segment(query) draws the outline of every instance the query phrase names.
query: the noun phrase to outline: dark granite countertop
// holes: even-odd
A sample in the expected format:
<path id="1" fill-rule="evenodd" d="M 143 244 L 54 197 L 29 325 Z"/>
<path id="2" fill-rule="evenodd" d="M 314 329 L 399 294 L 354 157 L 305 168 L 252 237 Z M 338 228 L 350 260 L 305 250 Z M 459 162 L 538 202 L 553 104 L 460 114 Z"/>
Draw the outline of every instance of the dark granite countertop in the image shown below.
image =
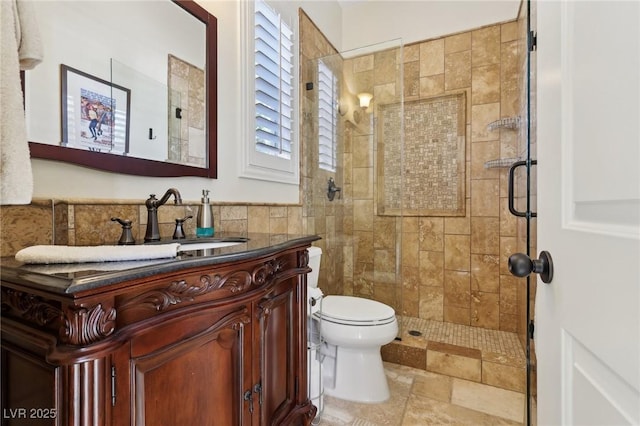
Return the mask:
<path id="1" fill-rule="evenodd" d="M 1 257 L 0 275 L 3 281 L 20 284 L 38 290 L 63 294 L 73 294 L 125 281 L 191 268 L 245 260 L 266 255 L 301 244 L 309 244 L 321 238 L 315 235 L 271 234 L 266 233 L 234 234 L 215 234 L 215 239 L 228 240 L 249 239 L 237 245 L 211 249 L 180 252 L 177 257 L 164 259 L 118 262 L 83 263 L 38 265 L 21 263 L 13 257 Z M 158 243 L 170 243 L 181 241 L 166 240 Z M 212 239 L 203 239 L 198 241 L 208 241 Z"/>

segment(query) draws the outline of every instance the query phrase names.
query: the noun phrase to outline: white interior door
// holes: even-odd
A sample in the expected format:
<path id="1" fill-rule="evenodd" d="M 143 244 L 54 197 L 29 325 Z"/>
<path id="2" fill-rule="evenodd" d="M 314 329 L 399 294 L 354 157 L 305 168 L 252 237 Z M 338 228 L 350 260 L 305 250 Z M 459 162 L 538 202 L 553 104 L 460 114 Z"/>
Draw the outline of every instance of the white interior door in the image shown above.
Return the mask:
<path id="1" fill-rule="evenodd" d="M 640 424 L 640 84 L 640 5 L 639 1 L 540 1 L 537 5 L 537 43 L 538 247 L 553 256 L 555 275 L 550 285 L 538 281 L 536 300 L 536 350 L 538 362 L 538 424 L 587 425 Z"/>

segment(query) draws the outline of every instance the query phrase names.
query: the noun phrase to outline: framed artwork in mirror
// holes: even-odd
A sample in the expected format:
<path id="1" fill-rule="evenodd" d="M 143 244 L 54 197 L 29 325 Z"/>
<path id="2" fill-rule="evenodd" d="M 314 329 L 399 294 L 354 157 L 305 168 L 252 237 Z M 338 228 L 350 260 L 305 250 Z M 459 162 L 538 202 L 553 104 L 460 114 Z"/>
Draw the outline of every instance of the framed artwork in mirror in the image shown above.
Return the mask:
<path id="1" fill-rule="evenodd" d="M 45 61 L 33 70 L 21 72 L 27 128 L 31 157 L 63 162 L 109 172 L 141 176 L 160 177 L 192 176 L 217 178 L 217 18 L 193 0 L 160 0 L 152 2 L 41 2 L 37 9 L 39 29 L 45 44 Z M 71 93 L 71 79 L 78 79 L 82 85 L 98 78 L 122 86 L 112 88 L 117 109 L 127 102 L 117 98 L 129 89 L 130 104 L 122 121 L 114 115 L 115 122 L 125 124 L 129 135 L 123 133 L 121 138 L 111 141 L 105 140 L 105 132 L 94 135 L 89 127 L 91 120 L 88 112 L 73 118 L 64 106 L 59 110 L 61 103 L 61 64 L 73 67 L 73 71 L 67 70 L 67 93 Z M 197 67 L 204 76 L 201 102 L 197 131 L 172 135 L 168 130 L 169 108 L 168 55 L 174 55 Z M 110 35 L 100 39 L 100 49 L 94 48 L 95 39 L 86 35 L 85 16 L 91 16 L 91 33 Z M 173 146 L 182 148 L 188 143 L 189 151 L 181 150 L 179 156 L 170 156 L 168 139 L 172 137 L 180 139 Z M 182 113 L 190 112 L 191 104 L 179 104 Z M 113 22 L 118 22 L 118 31 L 113 31 Z M 155 19 L 148 19 L 152 12 Z"/>
<path id="2" fill-rule="evenodd" d="M 61 113 L 62 121 L 61 125 L 62 133 L 61 146 L 111 154 L 126 155 L 129 151 L 130 104 L 131 90 L 65 65 L 61 63 Z"/>

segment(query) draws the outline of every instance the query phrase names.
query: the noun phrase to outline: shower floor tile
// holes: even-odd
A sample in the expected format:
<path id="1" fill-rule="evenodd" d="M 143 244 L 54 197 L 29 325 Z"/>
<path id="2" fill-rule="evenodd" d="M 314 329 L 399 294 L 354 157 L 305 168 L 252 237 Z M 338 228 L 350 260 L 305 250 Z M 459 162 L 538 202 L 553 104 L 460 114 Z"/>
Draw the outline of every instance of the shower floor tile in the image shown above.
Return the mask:
<path id="1" fill-rule="evenodd" d="M 420 369 L 474 382 L 481 383 L 516 392 L 524 392 L 526 388 L 526 359 L 524 350 L 516 333 L 472 327 L 463 325 L 409 317 L 397 317 L 402 325 L 400 339 L 382 347 L 382 356 L 384 361 Z"/>
<path id="2" fill-rule="evenodd" d="M 501 331 L 431 320 L 409 317 L 397 317 L 402 323 L 402 340 L 430 341 L 449 344 L 466 348 L 471 348 L 490 353 L 503 355 L 517 359 L 525 359 L 524 350 L 516 333 Z M 422 336 L 412 336 L 413 331 L 418 331 Z"/>

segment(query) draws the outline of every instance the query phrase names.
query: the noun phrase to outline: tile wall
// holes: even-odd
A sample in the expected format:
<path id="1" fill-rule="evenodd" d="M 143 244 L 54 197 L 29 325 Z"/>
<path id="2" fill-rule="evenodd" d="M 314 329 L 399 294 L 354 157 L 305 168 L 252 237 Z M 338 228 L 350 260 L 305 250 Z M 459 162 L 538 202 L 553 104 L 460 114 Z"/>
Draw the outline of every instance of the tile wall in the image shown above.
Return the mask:
<path id="1" fill-rule="evenodd" d="M 206 108 L 205 71 L 173 55 L 168 55 L 168 82 L 170 109 L 169 114 L 169 160 L 182 163 L 202 166 L 206 164 L 206 155 L 204 150 L 206 133 L 206 119 L 205 114 Z M 178 107 L 181 113 L 175 112 Z"/>
<path id="2" fill-rule="evenodd" d="M 508 212 L 507 169 L 486 169 L 483 163 L 500 158 L 515 157 L 519 154 L 519 131 L 506 129 L 488 130 L 487 125 L 501 118 L 519 115 L 521 106 L 519 77 L 521 62 L 519 23 L 513 21 L 405 46 L 403 55 L 374 53 L 370 57 L 345 61 L 346 74 L 353 73 L 355 79 L 371 85 L 359 88 L 374 94 L 374 101 L 397 95 L 393 91 L 403 87 L 405 102 L 462 91 L 467 92 L 466 197 L 466 217 L 404 217 L 400 224 L 396 219 L 376 216 L 374 205 L 376 176 L 372 159 L 376 155 L 368 135 L 351 134 L 352 140 L 345 140 L 345 192 L 352 200 L 353 217 L 345 217 L 345 223 L 353 223 L 353 229 L 345 228 L 345 233 L 352 232 L 357 249 L 345 253 L 345 262 L 354 266 L 344 269 L 345 288 L 360 296 L 371 297 L 392 305 L 403 315 L 507 331 L 517 331 L 519 321 L 518 286 L 522 284 L 508 273 L 507 258 L 518 246 L 518 220 Z M 383 269 L 394 262 L 395 246 L 383 247 L 384 241 L 398 241 L 402 244 L 402 288 L 400 292 L 390 288 Z M 403 73 L 398 72 L 398 63 L 382 65 L 379 60 L 402 61 Z M 389 258 L 388 262 L 370 262 L 378 258 Z"/>
<path id="3" fill-rule="evenodd" d="M 132 232 L 135 239 L 143 240 L 147 221 L 147 212 L 143 201 L 138 204 L 127 202 L 88 200 L 64 201 L 35 200 L 28 206 L 1 206 L 0 211 L 0 256 L 12 256 L 22 248 L 38 244 L 103 245 L 116 244 L 121 234 L 120 224 L 109 220 L 113 217 L 131 220 L 133 224 Z M 257 205 L 235 204 L 213 204 L 214 225 L 217 232 L 265 232 L 299 234 L 304 233 L 303 228 L 302 207 L 298 205 Z M 158 208 L 160 234 L 165 238 L 170 238 L 175 228 L 175 219 L 193 215 L 193 219 L 187 220 L 184 225 L 186 236 L 195 235 L 195 219 L 198 207 L 196 203 L 175 206 L 170 203 Z"/>
<path id="4" fill-rule="evenodd" d="M 307 88 L 307 83 L 312 83 L 317 80 L 316 73 L 317 59 L 338 54 L 336 50 L 307 15 L 300 9 L 299 19 L 300 37 L 300 67 L 301 121 L 300 125 L 301 147 L 301 199 L 303 211 L 303 233 L 320 235 L 323 239 L 313 244 L 322 248 L 323 252 L 319 282 L 319 287 L 327 294 L 344 294 L 343 269 L 346 260 L 343 248 L 345 244 L 344 225 L 347 214 L 353 207 L 345 203 L 345 189 L 341 191 L 340 198 L 336 197 L 333 201 L 329 201 L 327 195 L 328 178 L 333 177 L 338 186 L 342 186 L 344 165 L 339 155 L 336 173 L 318 168 L 319 151 L 317 134 L 318 128 L 316 90 Z M 338 129 L 340 141 L 344 141 L 348 128 L 342 126 Z"/>

